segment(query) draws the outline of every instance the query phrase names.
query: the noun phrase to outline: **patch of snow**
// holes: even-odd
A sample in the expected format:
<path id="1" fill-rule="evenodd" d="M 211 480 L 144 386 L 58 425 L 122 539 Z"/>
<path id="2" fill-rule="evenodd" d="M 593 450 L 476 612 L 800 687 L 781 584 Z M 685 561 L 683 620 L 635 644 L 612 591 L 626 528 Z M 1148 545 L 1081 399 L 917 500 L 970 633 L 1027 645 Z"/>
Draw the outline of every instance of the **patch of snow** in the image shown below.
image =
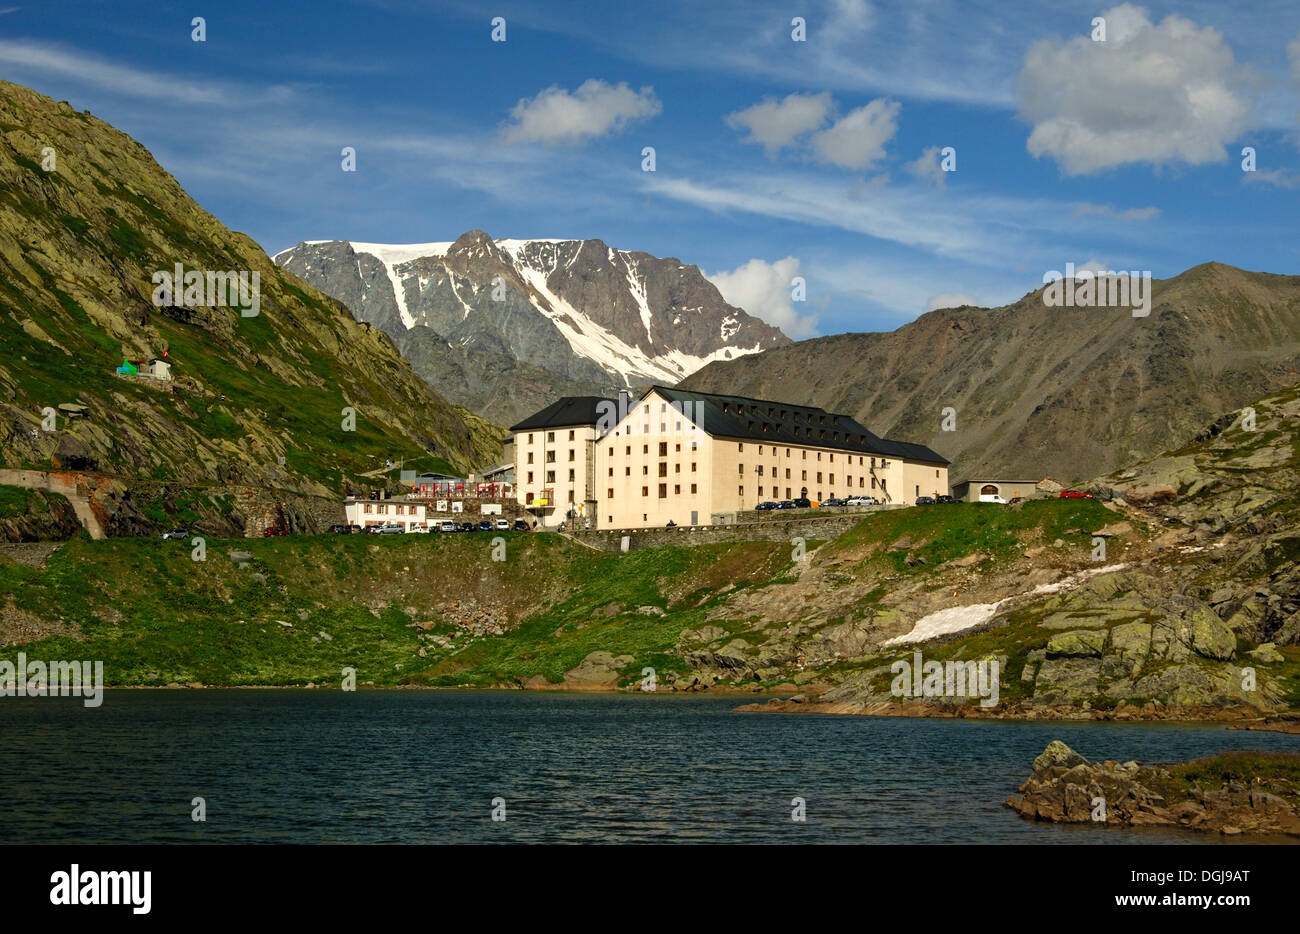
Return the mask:
<path id="1" fill-rule="evenodd" d="M 383 244 L 348 241 L 355 252 L 363 252 L 374 256 L 386 265 L 397 265 L 425 257 L 444 256 L 452 244 L 451 242 L 436 242 L 417 244 Z"/>
<path id="2" fill-rule="evenodd" d="M 445 255 L 451 243 L 432 243 L 399 245 L 367 243 L 348 241 L 355 253 L 365 253 L 374 257 L 384 266 L 391 284 L 402 322 L 408 330 L 415 325 L 415 317 L 407 307 L 404 282 L 395 267 L 421 258 Z"/>
<path id="3" fill-rule="evenodd" d="M 625 261 L 626 277 L 630 291 L 640 310 L 640 316 L 648 338 L 652 335 L 651 329 L 652 313 L 648 304 L 644 282 L 637 275 L 632 261 Z"/>
<path id="4" fill-rule="evenodd" d="M 991 604 L 977 604 L 948 608 L 934 612 L 918 620 L 910 632 L 883 642 L 882 646 L 924 642 L 942 636 L 960 632 L 982 625 L 994 616 L 1003 605 L 1020 597 L 1052 594 L 1071 589 L 1093 577 L 1126 569 L 1128 564 L 1116 564 L 1100 568 L 1084 570 L 1057 582 L 1040 585 L 1029 591 L 1008 597 Z"/>
<path id="5" fill-rule="evenodd" d="M 911 632 L 886 641 L 881 646 L 922 642 L 945 635 L 969 629 L 982 624 L 993 617 L 1004 601 L 990 604 L 977 604 L 949 608 L 932 613 L 918 620 Z"/>
<path id="6" fill-rule="evenodd" d="M 544 305 L 540 309 L 554 324 L 576 354 L 591 359 L 607 369 L 622 373 L 626 381 L 636 378 L 675 382 L 683 377 L 661 363 L 659 358 L 652 358 L 608 330 L 593 322 L 567 302 L 552 293 L 547 286 L 546 276 L 542 271 L 525 265 L 518 268 L 519 272 L 526 282 L 544 299 Z"/>
<path id="7" fill-rule="evenodd" d="M 1040 585 L 1029 591 L 1027 595 L 1034 596 L 1057 593 L 1063 590 L 1068 590 L 1093 577 L 1104 574 L 1111 573 L 1127 569 L 1129 565 L 1125 563 L 1121 563 L 1100 568 L 1084 570 L 1055 583 Z"/>

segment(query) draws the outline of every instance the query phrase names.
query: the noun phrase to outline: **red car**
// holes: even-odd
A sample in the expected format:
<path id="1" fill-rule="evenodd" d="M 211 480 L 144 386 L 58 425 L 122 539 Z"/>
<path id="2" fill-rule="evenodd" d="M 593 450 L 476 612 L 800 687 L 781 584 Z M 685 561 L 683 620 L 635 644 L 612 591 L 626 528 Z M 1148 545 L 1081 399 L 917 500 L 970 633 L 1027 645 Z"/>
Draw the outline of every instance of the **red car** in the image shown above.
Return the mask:
<path id="1" fill-rule="evenodd" d="M 277 528 L 266 528 L 263 533 L 264 537 L 282 536 L 286 536 L 290 534 L 288 530 Z"/>
<path id="2" fill-rule="evenodd" d="M 1061 490 L 1058 498 L 1093 498 L 1092 494 L 1071 489 Z"/>

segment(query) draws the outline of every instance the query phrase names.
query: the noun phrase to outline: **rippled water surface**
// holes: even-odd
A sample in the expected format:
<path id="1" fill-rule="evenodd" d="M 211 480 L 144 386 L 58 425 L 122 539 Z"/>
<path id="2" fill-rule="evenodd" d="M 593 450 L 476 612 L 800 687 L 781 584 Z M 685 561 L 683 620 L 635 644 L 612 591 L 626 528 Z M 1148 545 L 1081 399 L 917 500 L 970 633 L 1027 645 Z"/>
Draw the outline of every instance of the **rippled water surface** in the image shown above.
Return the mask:
<path id="1" fill-rule="evenodd" d="M 1011 723 L 732 713 L 742 699 L 693 696 L 615 696 L 466 692 L 343 692 L 265 690 L 109 691 L 101 708 L 87 709 L 74 698 L 0 698 L 0 832 L 6 842 L 401 842 L 577 842 L 581 841 L 1131 843 L 1223 842 L 1218 836 L 1096 827 L 1061 827 L 1024 821 L 1003 806 L 1049 741 L 1061 738 L 1090 759 L 1176 761 L 1233 748 L 1300 750 L 1300 737 L 1199 726 Z M 190 820 L 192 797 L 207 799 L 207 823 Z M 791 798 L 806 800 L 807 822 L 791 821 Z M 491 821 L 494 797 L 505 799 L 506 821 Z"/>

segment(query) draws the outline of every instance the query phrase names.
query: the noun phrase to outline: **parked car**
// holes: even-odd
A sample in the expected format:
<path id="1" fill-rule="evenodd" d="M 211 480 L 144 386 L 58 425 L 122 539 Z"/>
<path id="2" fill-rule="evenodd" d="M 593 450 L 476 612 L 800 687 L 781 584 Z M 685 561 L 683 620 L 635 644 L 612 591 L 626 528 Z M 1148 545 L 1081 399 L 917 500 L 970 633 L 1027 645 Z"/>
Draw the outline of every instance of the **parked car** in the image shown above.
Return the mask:
<path id="1" fill-rule="evenodd" d="M 1024 498 L 1018 495 L 1013 497 L 1008 501 L 1008 505 L 1014 505 L 1023 502 Z"/>
<path id="2" fill-rule="evenodd" d="M 953 496 L 946 494 L 942 494 L 935 497 L 936 504 L 954 504 L 958 501 Z"/>
<path id="3" fill-rule="evenodd" d="M 509 521 L 503 518 L 494 520 L 493 524 L 496 531 L 506 531 L 510 530 L 511 526 Z"/>
<path id="4" fill-rule="evenodd" d="M 426 526 L 421 526 L 417 525 L 415 526 L 411 526 L 408 530 L 409 533 L 420 534 L 428 534 L 431 530 Z"/>
<path id="5" fill-rule="evenodd" d="M 512 527 L 514 531 L 523 531 L 525 532 L 530 531 L 530 525 L 527 520 L 526 520 L 520 518 L 515 520 Z"/>
<path id="6" fill-rule="evenodd" d="M 456 523 L 449 520 L 443 520 L 438 525 L 440 532 L 445 533 L 457 531 Z"/>
<path id="7" fill-rule="evenodd" d="M 290 534 L 287 529 L 272 527 L 264 530 L 264 537 L 286 536 Z"/>
<path id="8" fill-rule="evenodd" d="M 1065 489 L 1060 492 L 1059 498 L 1086 498 L 1091 499 L 1093 498 L 1092 494 L 1071 489 Z"/>
<path id="9" fill-rule="evenodd" d="M 936 501 L 935 501 L 934 497 L 928 496 L 918 496 L 915 501 L 915 505 L 934 505 Z"/>
<path id="10" fill-rule="evenodd" d="M 846 502 L 847 505 L 858 506 L 869 506 L 878 504 L 875 497 L 867 495 L 857 496 L 849 498 Z"/>
<path id="11" fill-rule="evenodd" d="M 479 522 L 476 527 L 476 531 L 493 531 L 493 524 L 491 520 L 486 520 L 486 519 Z"/>
<path id="12" fill-rule="evenodd" d="M 770 501 L 760 502 L 755 508 L 755 511 L 768 511 L 780 508 L 778 503 Z"/>
<path id="13" fill-rule="evenodd" d="M 812 503 L 808 498 L 804 497 L 789 501 L 793 504 L 789 508 L 812 508 Z"/>
<path id="14" fill-rule="evenodd" d="M 328 533 L 333 534 L 350 534 L 352 530 L 352 526 L 345 524 L 334 524 L 329 527 Z"/>
<path id="15" fill-rule="evenodd" d="M 458 524 L 452 523 L 453 527 L 447 531 L 462 532 L 473 532 L 476 528 L 473 522 L 462 522 Z"/>
<path id="16" fill-rule="evenodd" d="M 393 523 L 377 527 L 377 534 L 403 534 L 407 531 L 405 525 Z"/>
<path id="17" fill-rule="evenodd" d="M 993 503 L 1006 505 L 1007 501 L 1002 496 L 995 494 L 990 495 L 981 495 L 978 502 L 985 503 Z"/>
<path id="18" fill-rule="evenodd" d="M 844 500 L 833 497 L 823 501 L 819 504 L 823 507 L 838 507 L 846 504 Z"/>
<path id="19" fill-rule="evenodd" d="M 189 530 L 182 528 L 178 528 L 169 531 L 162 534 L 161 538 L 164 540 L 184 540 L 188 538 L 190 534 Z"/>

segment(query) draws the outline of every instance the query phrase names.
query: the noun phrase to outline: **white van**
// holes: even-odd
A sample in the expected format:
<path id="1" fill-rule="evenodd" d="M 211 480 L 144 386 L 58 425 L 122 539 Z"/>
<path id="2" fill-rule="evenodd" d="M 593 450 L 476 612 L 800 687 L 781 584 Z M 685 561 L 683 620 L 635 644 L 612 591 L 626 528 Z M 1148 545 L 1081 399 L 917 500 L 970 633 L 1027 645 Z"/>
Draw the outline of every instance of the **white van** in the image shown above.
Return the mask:
<path id="1" fill-rule="evenodd" d="M 1007 504 L 1007 501 L 1001 496 L 997 494 L 989 494 L 985 495 L 980 495 L 979 502 L 986 503 Z"/>

